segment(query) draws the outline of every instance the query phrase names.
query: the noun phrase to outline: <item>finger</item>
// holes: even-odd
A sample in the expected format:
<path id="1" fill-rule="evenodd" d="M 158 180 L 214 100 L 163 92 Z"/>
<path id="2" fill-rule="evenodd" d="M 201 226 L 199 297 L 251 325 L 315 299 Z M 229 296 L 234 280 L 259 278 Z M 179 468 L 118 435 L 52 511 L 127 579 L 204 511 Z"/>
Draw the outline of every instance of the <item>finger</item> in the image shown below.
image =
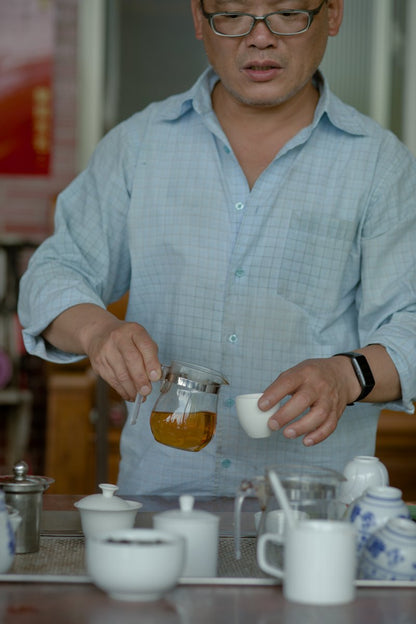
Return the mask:
<path id="1" fill-rule="evenodd" d="M 133 401 L 137 393 L 133 379 L 130 376 L 121 356 L 117 357 L 115 354 L 111 361 L 105 361 L 99 368 L 94 370 L 125 400 Z"/>
<path id="2" fill-rule="evenodd" d="M 277 430 L 281 428 L 298 417 L 306 411 L 316 399 L 316 397 L 311 395 L 306 389 L 297 392 L 282 406 L 277 410 L 276 414 L 272 415 L 269 421 L 270 428 Z"/>
<path id="3" fill-rule="evenodd" d="M 321 442 L 328 438 L 335 430 L 338 423 L 338 419 L 327 419 L 323 424 L 314 431 L 310 433 L 304 438 L 303 442 L 305 446 L 312 446 Z"/>
<path id="4" fill-rule="evenodd" d="M 132 385 L 134 394 L 140 393 L 143 396 L 147 396 L 151 391 L 151 381 L 148 376 L 142 355 L 133 337 L 129 337 L 129 340 L 125 343 L 121 344 L 123 362 L 128 378 L 127 382 L 129 386 Z M 123 370 L 119 370 L 117 374 L 121 377 L 123 374 Z"/>
<path id="5" fill-rule="evenodd" d="M 131 338 L 131 335 L 125 331 L 113 332 L 104 346 L 99 352 L 94 359 L 94 370 L 119 393 L 122 398 L 129 401 L 134 400 L 138 392 L 142 391 L 144 395 L 151 391 L 151 384 L 148 379 L 144 367 L 141 355 Z"/>
<path id="6" fill-rule="evenodd" d="M 259 400 L 258 405 L 260 409 L 266 411 L 270 409 L 278 403 L 285 397 L 294 394 L 300 382 L 290 375 L 288 371 L 286 371 L 278 376 L 278 378 L 269 386 L 266 389 Z"/>
<path id="7" fill-rule="evenodd" d="M 329 412 L 319 407 L 314 407 L 307 414 L 297 421 L 292 423 L 283 430 L 283 434 L 290 439 L 294 439 L 304 435 L 304 445 L 311 446 L 322 441 L 331 435 L 336 428 L 338 423 L 338 418 L 335 411 Z"/>
<path id="8" fill-rule="evenodd" d="M 142 358 L 143 366 L 147 376 L 150 381 L 156 381 L 160 379 L 162 372 L 160 363 L 158 357 L 158 346 L 152 339 L 144 329 L 140 334 L 133 334 L 133 340 L 136 347 L 140 352 Z"/>
<path id="9" fill-rule="evenodd" d="M 143 327 L 135 323 L 126 323 L 121 331 L 116 334 L 114 346 L 121 357 L 121 362 L 119 357 L 115 358 L 111 361 L 115 374 L 118 378 L 126 392 L 131 393 L 132 401 L 138 392 L 144 397 L 151 393 L 152 387 L 151 383 L 161 377 L 161 368 L 157 356 L 158 347 Z M 146 367 L 146 361 L 149 367 L 149 371 Z"/>

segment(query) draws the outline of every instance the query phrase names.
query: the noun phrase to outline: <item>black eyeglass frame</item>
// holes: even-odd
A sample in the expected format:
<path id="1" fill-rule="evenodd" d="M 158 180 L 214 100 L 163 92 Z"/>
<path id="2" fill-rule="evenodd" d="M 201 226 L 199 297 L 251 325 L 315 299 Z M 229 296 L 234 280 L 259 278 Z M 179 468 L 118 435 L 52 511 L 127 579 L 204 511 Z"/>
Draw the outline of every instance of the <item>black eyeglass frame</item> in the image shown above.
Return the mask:
<path id="1" fill-rule="evenodd" d="M 200 3 L 203 16 L 207 19 L 212 30 L 216 35 L 224 37 L 233 38 L 246 36 L 250 34 L 259 21 L 264 21 L 264 22 L 271 33 L 280 36 L 292 36 L 304 33 L 309 30 L 315 17 L 321 10 L 327 0 L 322 0 L 321 4 L 316 8 L 311 10 L 303 10 L 289 9 L 271 12 L 262 16 L 257 16 L 252 14 L 241 12 L 218 12 L 210 13 L 206 12 L 203 4 L 203 0 L 200 0 Z M 308 22 L 305 28 L 294 33 L 285 33 L 274 31 L 268 23 L 268 17 L 276 14 L 304 14 L 308 16 Z M 216 30 L 214 26 L 214 18 L 217 16 L 228 16 L 247 16 L 252 18 L 252 24 L 249 30 L 244 33 L 231 35 L 222 33 Z"/>

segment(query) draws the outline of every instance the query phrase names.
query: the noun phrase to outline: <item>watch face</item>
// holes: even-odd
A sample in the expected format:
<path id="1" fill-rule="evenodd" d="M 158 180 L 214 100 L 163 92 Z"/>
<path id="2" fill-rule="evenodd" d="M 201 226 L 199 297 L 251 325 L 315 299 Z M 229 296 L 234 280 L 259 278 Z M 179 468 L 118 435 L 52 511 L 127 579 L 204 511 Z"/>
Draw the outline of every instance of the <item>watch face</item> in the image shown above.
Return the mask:
<path id="1" fill-rule="evenodd" d="M 346 352 L 337 354 L 338 355 L 349 357 L 357 377 L 361 386 L 362 390 L 359 396 L 356 400 L 357 401 L 361 400 L 367 396 L 375 386 L 375 381 L 368 363 L 366 357 L 362 354 L 354 352 Z"/>

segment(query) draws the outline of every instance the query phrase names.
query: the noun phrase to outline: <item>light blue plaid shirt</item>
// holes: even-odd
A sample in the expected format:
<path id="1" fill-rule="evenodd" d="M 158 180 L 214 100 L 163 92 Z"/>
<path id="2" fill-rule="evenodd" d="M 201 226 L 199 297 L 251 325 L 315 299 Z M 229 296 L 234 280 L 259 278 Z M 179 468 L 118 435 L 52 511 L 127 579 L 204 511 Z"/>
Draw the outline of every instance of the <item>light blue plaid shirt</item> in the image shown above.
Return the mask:
<path id="1" fill-rule="evenodd" d="M 233 495 L 242 478 L 262 473 L 266 465 L 283 462 L 310 463 L 342 470 L 352 456 L 372 454 L 380 405 L 360 404 L 347 408 L 336 431 L 325 442 L 307 449 L 300 440 L 287 440 L 277 431 L 268 439 L 250 440 L 238 425 L 235 409 L 236 394 L 263 391 L 282 371 L 309 357 L 324 357 L 374 342 L 385 345 L 399 372 L 404 400 L 388 407 L 412 412 L 416 381 L 416 161 L 393 135 L 338 100 L 324 83 L 313 123 L 290 140 L 259 178 L 251 190 L 211 107 L 210 93 L 217 77 L 208 69 L 190 91 L 152 105 L 112 130 L 99 144 L 88 167 L 59 197 L 55 233 L 34 255 L 22 283 L 19 311 L 28 352 L 62 363 L 77 359 L 47 346 L 39 334 L 62 311 L 77 303 L 109 304 L 130 289 L 127 318 L 141 323 L 159 345 L 161 363 L 179 359 L 220 370 L 231 381 L 219 394 L 217 432 L 212 442 L 198 454 L 180 451 L 155 443 L 150 430 L 148 417 L 159 390 L 159 383 L 142 407 L 138 425 L 126 424 L 122 436 L 119 484 L 121 494 L 158 494 Z"/>

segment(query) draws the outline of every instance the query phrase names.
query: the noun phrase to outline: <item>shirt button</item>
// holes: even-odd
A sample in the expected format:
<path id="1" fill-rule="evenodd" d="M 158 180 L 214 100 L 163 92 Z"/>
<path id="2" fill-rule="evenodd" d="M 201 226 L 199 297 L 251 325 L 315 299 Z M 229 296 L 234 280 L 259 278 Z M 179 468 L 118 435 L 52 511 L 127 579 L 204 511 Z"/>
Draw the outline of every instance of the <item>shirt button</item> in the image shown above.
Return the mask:
<path id="1" fill-rule="evenodd" d="M 235 205 L 235 209 L 238 211 L 240 211 L 244 209 L 244 203 L 242 202 L 237 202 Z"/>
<path id="2" fill-rule="evenodd" d="M 224 401 L 224 403 L 225 407 L 230 408 L 234 406 L 235 402 L 235 400 L 231 398 L 229 398 Z"/>
<path id="3" fill-rule="evenodd" d="M 221 464 L 223 468 L 229 468 L 231 464 L 231 461 L 229 459 L 226 459 L 222 460 Z"/>
<path id="4" fill-rule="evenodd" d="M 238 336 L 235 334 L 231 334 L 230 336 L 229 334 L 228 341 L 231 343 L 236 344 L 234 343 L 238 342 Z"/>
<path id="5" fill-rule="evenodd" d="M 228 154 L 232 151 L 230 149 L 227 145 L 224 145 L 224 152 Z"/>
<path id="6" fill-rule="evenodd" d="M 245 271 L 244 270 L 240 268 L 235 271 L 235 275 L 237 278 L 241 278 L 245 275 Z"/>

